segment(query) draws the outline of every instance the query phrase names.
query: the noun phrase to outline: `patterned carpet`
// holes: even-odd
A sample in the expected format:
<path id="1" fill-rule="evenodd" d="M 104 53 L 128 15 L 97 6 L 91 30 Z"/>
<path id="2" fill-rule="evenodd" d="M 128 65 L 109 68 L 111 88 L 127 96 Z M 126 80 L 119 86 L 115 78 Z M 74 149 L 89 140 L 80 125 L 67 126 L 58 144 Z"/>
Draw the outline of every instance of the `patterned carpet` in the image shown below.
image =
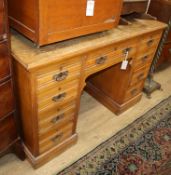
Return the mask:
<path id="1" fill-rule="evenodd" d="M 163 101 L 134 122 L 112 137 L 100 145 L 92 151 L 64 170 L 57 175 L 171 175 L 171 96 L 169 98 Z"/>

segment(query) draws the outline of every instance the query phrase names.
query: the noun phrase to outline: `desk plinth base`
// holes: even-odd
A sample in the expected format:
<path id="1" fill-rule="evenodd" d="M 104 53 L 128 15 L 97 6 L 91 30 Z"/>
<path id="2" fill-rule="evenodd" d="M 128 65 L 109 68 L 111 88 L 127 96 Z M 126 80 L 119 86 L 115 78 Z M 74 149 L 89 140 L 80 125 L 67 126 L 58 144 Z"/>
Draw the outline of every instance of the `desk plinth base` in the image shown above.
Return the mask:
<path id="1" fill-rule="evenodd" d="M 118 103 L 108 96 L 103 92 L 92 84 L 93 83 L 88 82 L 85 89 L 86 91 L 87 92 L 106 107 L 117 115 L 121 114 L 122 113 L 141 100 L 142 95 L 141 93 L 137 95 L 128 101 L 122 104 L 120 104 Z"/>
<path id="2" fill-rule="evenodd" d="M 27 156 L 28 160 L 31 164 L 33 167 L 34 168 L 36 169 L 43 165 L 57 156 L 61 153 L 65 151 L 67 149 L 74 145 L 77 141 L 78 137 L 77 138 L 77 134 L 75 134 L 73 135 L 69 138 L 60 144 L 44 153 L 37 157 L 36 157 L 29 151 L 25 145 L 24 144 L 24 149 Z"/>

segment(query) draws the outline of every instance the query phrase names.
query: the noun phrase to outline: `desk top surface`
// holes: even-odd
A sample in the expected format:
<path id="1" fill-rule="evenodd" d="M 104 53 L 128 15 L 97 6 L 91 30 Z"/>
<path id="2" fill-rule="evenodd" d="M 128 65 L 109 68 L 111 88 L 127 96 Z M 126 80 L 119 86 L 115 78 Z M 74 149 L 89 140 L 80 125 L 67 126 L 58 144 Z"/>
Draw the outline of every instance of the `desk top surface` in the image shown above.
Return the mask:
<path id="1" fill-rule="evenodd" d="M 11 40 L 12 54 L 17 61 L 21 64 L 27 69 L 33 69 L 37 67 L 42 66 L 71 57 L 102 47 L 115 43 L 129 39 L 146 33 L 165 28 L 167 25 L 158 21 L 150 20 L 141 20 L 139 19 L 129 25 L 119 25 L 118 27 L 111 30 L 99 33 L 81 37 L 45 46 L 38 48 L 29 40 L 16 32 L 12 32 Z"/>

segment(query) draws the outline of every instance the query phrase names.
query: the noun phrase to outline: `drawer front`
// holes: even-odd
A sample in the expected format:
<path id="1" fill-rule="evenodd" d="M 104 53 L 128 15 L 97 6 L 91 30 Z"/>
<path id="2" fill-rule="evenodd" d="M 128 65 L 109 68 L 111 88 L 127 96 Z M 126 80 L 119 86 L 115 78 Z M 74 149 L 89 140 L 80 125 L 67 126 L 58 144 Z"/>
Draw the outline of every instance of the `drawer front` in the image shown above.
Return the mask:
<path id="1" fill-rule="evenodd" d="M 137 95 L 142 92 L 144 81 L 141 81 L 140 83 L 128 89 L 125 95 L 124 102 L 125 100 L 125 102 L 129 100 Z"/>
<path id="2" fill-rule="evenodd" d="M 72 136 L 73 132 L 73 128 L 74 124 L 73 123 L 69 123 L 64 127 L 62 127 L 62 128 L 58 130 L 59 129 L 55 129 L 51 130 L 45 134 L 39 136 L 39 152 L 42 153 L 56 146 L 61 143 L 67 139 Z"/>
<path id="3" fill-rule="evenodd" d="M 5 34 L 4 36 L 5 30 L 5 17 L 4 4 L 4 0 L 1 0 L 0 3 L 0 40 L 6 39 L 5 38 Z"/>
<path id="4" fill-rule="evenodd" d="M 52 110 L 51 115 L 47 116 L 46 117 L 44 120 L 39 120 L 39 133 L 41 134 L 52 128 L 60 127 L 61 126 L 69 122 L 74 120 L 76 110 L 76 106 L 74 105 L 70 105 L 72 106 L 63 106 L 63 108 L 60 108 L 59 112 L 56 108 L 55 112 L 54 110 Z"/>
<path id="5" fill-rule="evenodd" d="M 155 39 L 150 39 L 150 38 L 147 40 L 143 40 L 145 41 L 141 42 L 138 48 L 138 53 L 140 54 L 147 53 L 151 52 L 149 53 L 155 53 L 156 50 L 158 46 L 160 39 L 161 38 Z"/>
<path id="6" fill-rule="evenodd" d="M 51 88 L 47 88 L 39 89 L 37 96 L 38 96 L 38 108 L 41 109 L 49 105 L 53 105 L 57 104 L 59 105 L 68 101 L 70 101 L 76 98 L 78 93 L 79 82 L 80 81 L 76 80 L 69 83 L 62 85 L 64 86 L 59 86 Z"/>
<path id="7" fill-rule="evenodd" d="M 0 120 L 0 139 L 1 137 L 0 146 L 0 152 L 7 148 L 16 138 L 17 140 L 17 134 L 15 124 L 14 117 L 15 116 L 11 115 L 2 120 Z"/>
<path id="8" fill-rule="evenodd" d="M 133 69 L 138 69 L 145 65 L 150 64 L 151 64 L 152 61 L 154 56 L 154 53 L 149 54 L 151 53 L 147 54 L 149 53 L 145 53 L 143 56 L 143 54 L 139 56 L 135 59 L 133 61 Z"/>
<path id="9" fill-rule="evenodd" d="M 10 71 L 9 58 L 8 49 L 6 45 L 4 44 L 6 43 L 2 43 L 1 45 L 0 43 L 0 81 L 1 81 L 6 78 L 10 76 Z"/>
<path id="10" fill-rule="evenodd" d="M 9 81 L 0 85 L 0 118 L 5 117 L 3 116 L 7 115 L 14 110 L 13 94 L 12 83 L 13 82 Z"/>
<path id="11" fill-rule="evenodd" d="M 42 86 L 56 86 L 67 82 L 72 80 L 77 79 L 80 77 L 81 65 L 81 59 L 71 59 L 71 60 L 49 67 L 48 67 L 47 71 L 45 68 L 44 70 L 39 72 L 37 76 L 37 83 L 39 89 Z"/>
<path id="12" fill-rule="evenodd" d="M 142 68 L 134 72 L 133 73 L 130 83 L 130 86 L 132 86 L 138 83 L 143 80 L 145 80 L 148 74 L 149 69 L 150 65 L 145 66 L 147 67 L 142 67 Z"/>
<path id="13" fill-rule="evenodd" d="M 136 49 L 134 45 L 127 45 L 127 48 L 124 44 L 123 46 L 121 45 L 114 51 L 107 54 L 103 54 L 102 52 L 100 56 L 100 53 L 98 57 L 94 57 L 88 56 L 85 66 L 86 72 L 89 74 L 97 72 L 108 67 L 114 65 L 112 64 L 116 64 L 120 62 L 126 58 L 126 52 L 128 52 L 128 58 L 130 58 L 134 56 L 136 52 Z"/>

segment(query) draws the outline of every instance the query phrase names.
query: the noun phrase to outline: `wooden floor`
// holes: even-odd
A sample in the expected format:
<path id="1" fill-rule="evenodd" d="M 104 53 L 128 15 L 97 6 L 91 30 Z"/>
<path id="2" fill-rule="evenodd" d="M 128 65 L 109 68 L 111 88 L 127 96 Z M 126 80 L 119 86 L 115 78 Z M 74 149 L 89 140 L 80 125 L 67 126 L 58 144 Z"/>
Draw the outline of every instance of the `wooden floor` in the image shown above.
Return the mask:
<path id="1" fill-rule="evenodd" d="M 115 115 L 102 105 L 90 96 L 84 92 L 81 101 L 81 108 L 79 117 L 78 128 L 77 130 L 79 135 L 79 139 L 77 144 L 68 150 L 64 153 L 57 157 L 47 164 L 37 170 L 32 169 L 32 168 L 26 159 L 24 162 L 17 159 L 14 155 L 10 154 L 0 159 L 0 175 L 55 175 L 59 171 L 72 163 L 90 151 L 98 145 L 113 135 L 117 132 L 125 127 L 143 114 L 161 101 L 171 95 L 171 67 L 165 70 L 155 74 L 155 79 L 162 84 L 163 91 L 157 91 L 152 95 L 152 99 L 147 99 L 145 95 L 143 97 L 141 101 L 136 105 L 121 115 L 117 116 Z"/>

